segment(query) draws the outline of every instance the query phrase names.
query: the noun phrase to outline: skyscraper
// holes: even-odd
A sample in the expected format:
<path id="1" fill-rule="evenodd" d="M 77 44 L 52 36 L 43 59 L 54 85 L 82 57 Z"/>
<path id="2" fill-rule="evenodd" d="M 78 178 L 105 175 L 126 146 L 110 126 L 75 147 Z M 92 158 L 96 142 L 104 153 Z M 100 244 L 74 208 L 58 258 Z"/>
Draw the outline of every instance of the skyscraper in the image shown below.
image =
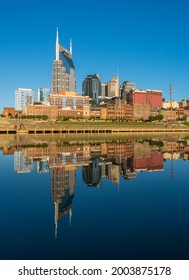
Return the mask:
<path id="1" fill-rule="evenodd" d="M 38 91 L 38 101 L 41 102 L 47 102 L 48 101 L 48 97 L 50 93 L 50 89 L 48 88 L 39 88 Z"/>
<path id="2" fill-rule="evenodd" d="M 15 109 L 18 110 L 22 111 L 26 105 L 32 105 L 34 101 L 34 91 L 31 89 L 22 88 L 18 88 L 15 92 Z"/>
<path id="3" fill-rule="evenodd" d="M 114 77 L 113 76 L 112 80 L 107 82 L 103 84 L 101 84 L 101 97 L 103 98 L 107 98 L 120 97 L 119 84 L 119 79 L 118 75 Z"/>
<path id="4" fill-rule="evenodd" d="M 119 82 L 118 75 L 117 77 L 113 77 L 111 81 L 107 82 L 107 89 L 108 97 L 119 97 Z"/>
<path id="5" fill-rule="evenodd" d="M 70 51 L 69 51 L 65 48 L 59 44 L 58 29 L 57 27 L 56 42 L 56 56 L 54 62 L 53 60 L 52 79 L 52 94 L 56 94 L 60 91 L 65 91 L 76 92 L 76 84 L 75 69 L 72 58 L 72 42 L 70 39 Z"/>
<path id="6" fill-rule="evenodd" d="M 93 102 L 97 104 L 99 96 L 101 96 L 101 87 L 100 76 L 97 74 L 93 74 L 95 75 L 88 75 L 83 82 L 82 87 L 82 95 L 85 96 L 89 96 L 93 101 Z"/>
<path id="7" fill-rule="evenodd" d="M 135 90 L 136 88 L 136 84 L 134 82 L 128 81 L 124 81 L 121 85 L 120 87 L 121 97 L 123 100 L 127 100 L 127 95 L 131 90 Z"/>

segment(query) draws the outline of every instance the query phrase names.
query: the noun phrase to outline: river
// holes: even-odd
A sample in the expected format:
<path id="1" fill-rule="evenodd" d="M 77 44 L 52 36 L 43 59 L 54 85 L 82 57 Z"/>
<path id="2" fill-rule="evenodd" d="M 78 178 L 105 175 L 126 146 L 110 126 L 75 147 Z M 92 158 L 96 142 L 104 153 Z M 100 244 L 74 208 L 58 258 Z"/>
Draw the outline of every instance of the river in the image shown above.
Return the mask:
<path id="1" fill-rule="evenodd" d="M 170 136 L 161 139 L 156 137 L 115 139 L 106 140 L 68 141 L 58 139 L 48 140 L 21 142 L 1 141 L 0 160 L 0 219 L 1 223 L 0 238 L 0 259 L 50 259 L 54 260 L 59 259 L 97 260 L 104 259 L 189 259 L 189 189 L 188 185 L 189 161 L 189 139 Z"/>

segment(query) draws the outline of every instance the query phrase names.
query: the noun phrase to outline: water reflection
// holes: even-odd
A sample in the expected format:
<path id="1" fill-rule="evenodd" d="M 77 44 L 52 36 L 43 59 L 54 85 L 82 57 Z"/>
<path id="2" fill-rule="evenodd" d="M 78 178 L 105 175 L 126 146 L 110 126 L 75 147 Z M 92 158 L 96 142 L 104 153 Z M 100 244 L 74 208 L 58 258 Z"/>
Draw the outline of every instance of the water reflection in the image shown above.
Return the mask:
<path id="1" fill-rule="evenodd" d="M 41 175 L 49 173 L 52 196 L 52 200 L 54 204 L 54 212 L 55 238 L 57 238 L 58 232 L 58 221 L 67 214 L 69 215 L 69 222 L 71 226 L 72 214 L 72 206 L 76 184 L 76 171 L 78 167 L 82 168 L 82 179 L 87 187 L 100 188 L 109 180 L 120 187 L 120 177 L 124 180 L 135 180 L 140 172 L 158 172 L 164 170 L 164 164 L 167 160 L 171 160 L 170 176 L 174 177 L 174 160 L 181 158 L 184 160 L 189 160 L 189 141 L 173 141 L 151 140 L 142 141 L 136 140 L 129 140 L 127 141 L 121 141 L 106 143 L 84 144 L 58 144 L 54 143 L 46 144 L 39 144 L 20 146 L 2 147 L 3 155 L 14 155 L 14 171 L 20 174 L 34 172 L 36 167 L 36 171 Z M 35 161 L 38 164 L 34 165 Z"/>
<path id="2" fill-rule="evenodd" d="M 51 169 L 58 168 L 64 168 L 68 171 L 75 171 L 78 167 L 82 167 L 82 177 L 87 186 L 101 187 L 101 178 L 104 177 L 111 180 L 113 183 L 118 184 L 121 176 L 125 179 L 132 179 L 136 178 L 138 172 L 149 171 L 159 171 L 163 170 L 163 162 L 167 160 L 175 160 L 181 158 L 184 160 L 189 160 L 189 141 L 151 141 L 131 141 L 123 143 L 107 143 L 76 145 L 57 145 L 56 143 L 52 143 L 44 148 L 43 145 L 37 145 L 25 147 L 2 147 L 3 155 L 9 155 L 14 154 L 14 170 L 18 173 L 26 173 L 34 171 L 34 162 L 37 162 L 37 172 L 42 174 L 50 172 L 52 177 Z"/>
<path id="3" fill-rule="evenodd" d="M 0 161 L 1 165 L 1 185 L 0 214 L 1 218 L 0 247 L 0 258 L 13 259 L 135 259 L 188 259 L 189 207 L 189 190 L 187 186 L 189 159 L 189 141 L 170 139 L 122 139 L 107 142 L 99 141 L 76 143 L 77 139 L 66 144 L 59 139 L 50 141 L 39 139 L 28 141 L 20 141 L 1 145 Z M 7 207 L 7 202 L 12 207 Z"/>

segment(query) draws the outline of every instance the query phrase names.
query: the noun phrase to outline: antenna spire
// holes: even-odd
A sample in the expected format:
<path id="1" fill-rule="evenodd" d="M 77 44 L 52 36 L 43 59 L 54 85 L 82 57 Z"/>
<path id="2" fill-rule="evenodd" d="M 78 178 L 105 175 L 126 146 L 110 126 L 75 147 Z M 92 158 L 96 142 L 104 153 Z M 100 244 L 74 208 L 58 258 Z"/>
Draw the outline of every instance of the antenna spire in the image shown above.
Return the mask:
<path id="1" fill-rule="evenodd" d="M 58 231 L 58 203 L 56 202 L 54 203 L 55 209 L 54 221 L 55 223 L 55 239 L 57 239 Z"/>
<path id="2" fill-rule="evenodd" d="M 72 216 L 72 207 L 69 211 L 69 224 L 71 228 Z"/>
<path id="3" fill-rule="evenodd" d="M 58 32 L 58 28 L 57 26 L 56 39 L 56 60 L 59 60 L 59 43 Z"/>
<path id="4" fill-rule="evenodd" d="M 70 38 L 70 52 L 72 55 L 72 38 Z"/>
<path id="5" fill-rule="evenodd" d="M 57 26 L 56 37 L 56 43 L 59 43 L 58 32 L 58 28 Z"/>

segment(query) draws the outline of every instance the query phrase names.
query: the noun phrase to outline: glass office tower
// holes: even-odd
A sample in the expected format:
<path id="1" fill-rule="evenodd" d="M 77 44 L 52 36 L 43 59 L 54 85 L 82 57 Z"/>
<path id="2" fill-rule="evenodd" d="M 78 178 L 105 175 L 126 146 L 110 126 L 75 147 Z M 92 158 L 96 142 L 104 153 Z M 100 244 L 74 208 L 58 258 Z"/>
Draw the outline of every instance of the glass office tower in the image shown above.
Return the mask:
<path id="1" fill-rule="evenodd" d="M 38 101 L 41 102 L 47 102 L 48 101 L 48 97 L 51 92 L 52 91 L 48 88 L 39 88 L 38 91 Z"/>
<path id="2" fill-rule="evenodd" d="M 85 96 L 89 96 L 96 105 L 98 102 L 99 96 L 101 96 L 101 85 L 100 76 L 97 74 L 93 74 L 95 75 L 88 75 L 85 79 L 82 84 L 82 95 Z"/>

